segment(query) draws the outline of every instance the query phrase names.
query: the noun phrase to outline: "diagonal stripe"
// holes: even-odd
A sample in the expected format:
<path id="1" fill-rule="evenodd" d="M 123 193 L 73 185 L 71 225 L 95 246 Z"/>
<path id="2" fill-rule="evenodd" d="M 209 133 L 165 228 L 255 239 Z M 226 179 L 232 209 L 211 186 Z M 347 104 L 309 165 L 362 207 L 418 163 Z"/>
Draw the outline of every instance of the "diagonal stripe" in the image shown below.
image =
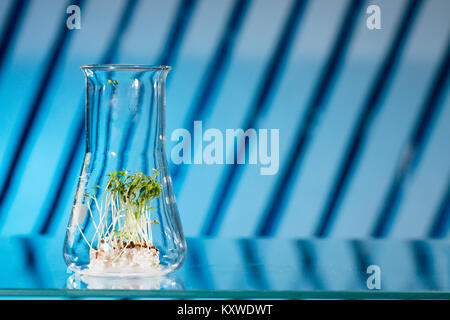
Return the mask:
<path id="1" fill-rule="evenodd" d="M 435 272 L 433 263 L 434 259 L 428 246 L 425 242 L 421 241 L 411 241 L 411 249 L 413 252 L 417 275 L 418 273 L 418 278 L 422 280 L 425 286 L 424 290 L 439 290 L 439 286 L 434 277 Z"/>
<path id="2" fill-rule="evenodd" d="M 21 251 L 24 255 L 24 260 L 25 266 L 34 280 L 36 288 L 44 288 L 45 284 L 39 271 L 37 257 L 38 248 L 32 240 L 29 237 L 19 238 L 19 239 L 23 247 Z"/>
<path id="3" fill-rule="evenodd" d="M 450 45 L 448 45 L 447 50 L 437 71 L 433 82 L 430 87 L 429 93 L 426 98 L 423 104 L 422 111 L 418 118 L 414 129 L 406 147 L 403 151 L 400 164 L 391 183 L 388 194 L 385 200 L 372 234 L 375 237 L 383 237 L 387 236 L 391 228 L 404 185 L 406 179 L 410 173 L 419 163 L 423 153 L 423 150 L 427 142 L 428 133 L 432 128 L 433 122 L 442 104 L 441 101 L 442 96 L 445 92 L 445 86 L 448 76 L 450 68 Z"/>
<path id="4" fill-rule="evenodd" d="M 126 32 L 127 31 L 133 15 L 137 6 L 138 0 L 127 0 L 127 4 L 125 8 L 115 31 L 113 37 L 109 43 L 108 47 L 105 52 L 103 57 L 101 59 L 101 64 L 108 64 L 113 62 L 117 56 L 117 49 L 120 48 L 120 44 L 122 43 L 123 37 Z"/>
<path id="5" fill-rule="evenodd" d="M 265 273 L 261 260 L 258 256 L 257 252 L 257 248 L 255 246 L 256 243 L 251 239 L 241 239 L 237 242 L 239 243 L 239 247 L 245 261 L 244 265 L 246 270 L 246 274 L 250 276 L 253 282 L 256 289 L 263 290 L 267 290 L 270 288 L 270 284 Z"/>
<path id="6" fill-rule="evenodd" d="M 347 148 L 345 156 L 340 164 L 340 168 L 325 206 L 320 219 L 319 224 L 315 232 L 316 236 L 323 237 L 327 236 L 330 231 L 336 216 L 336 212 L 340 202 L 345 193 L 346 187 L 350 176 L 359 159 L 359 155 L 364 144 L 365 138 L 376 110 L 381 106 L 380 101 L 388 89 L 400 57 L 414 21 L 422 1 L 414 0 L 409 2 L 408 7 L 395 36 L 392 42 L 392 45 L 375 80 L 371 90 L 368 96 L 357 124 L 353 132 L 351 140 Z"/>
<path id="7" fill-rule="evenodd" d="M 26 155 L 26 148 L 30 138 L 30 135 L 36 123 L 35 121 L 40 115 L 42 105 L 48 91 L 47 90 L 56 73 L 56 69 L 63 58 L 67 47 L 73 33 L 69 29 L 65 27 L 66 15 L 64 11 L 63 19 L 59 25 L 62 26 L 59 33 L 47 58 L 43 76 L 39 82 L 40 85 L 34 97 L 28 113 L 24 116 L 25 120 L 17 142 L 14 147 L 11 160 L 9 164 L 5 170 L 7 174 L 0 192 L 0 218 L 4 215 L 6 210 L 3 205 L 5 200 L 12 190 L 11 185 L 14 180 L 17 176 L 20 165 Z M 70 1 L 68 3 L 80 6 L 82 0 Z"/>
<path id="8" fill-rule="evenodd" d="M 206 69 L 205 73 L 202 77 L 203 81 L 197 93 L 194 101 L 190 108 L 193 112 L 189 115 L 184 127 L 188 129 L 189 133 L 193 131 L 193 124 L 195 120 L 203 119 L 208 112 L 225 75 L 227 65 L 228 65 L 232 52 L 234 46 L 248 8 L 250 4 L 250 0 L 235 0 L 235 3 L 226 25 L 225 31 L 217 47 L 213 57 Z M 176 165 L 171 171 L 173 179 L 178 181 L 175 186 L 177 192 L 182 186 L 185 175 L 189 167 L 184 165 Z"/>
<path id="9" fill-rule="evenodd" d="M 300 265 L 299 269 L 305 274 L 305 278 L 310 280 L 313 285 L 314 290 L 325 290 L 324 282 L 317 269 L 317 262 L 315 246 L 311 241 L 303 240 L 296 240 L 294 244 L 297 250 L 298 256 L 299 265 Z"/>
<path id="10" fill-rule="evenodd" d="M 362 283 L 362 288 L 367 289 L 366 285 L 367 277 L 366 271 L 368 266 L 372 265 L 371 257 L 369 256 L 369 252 L 363 242 L 358 240 L 351 240 L 350 245 L 353 250 L 356 260 L 357 269 L 359 272 L 360 279 Z"/>
<path id="11" fill-rule="evenodd" d="M 176 22 L 170 32 L 169 38 L 161 55 L 159 64 L 167 65 L 171 64 L 176 57 L 181 44 L 180 42 L 186 31 L 189 21 L 188 17 L 192 16 L 193 11 L 196 1 L 188 0 L 183 0 L 177 14 Z M 120 145 L 117 169 L 120 170 L 124 169 L 125 155 L 129 147 L 131 140 L 134 135 L 136 127 L 132 122 L 136 115 L 131 114 L 127 121 L 124 138 Z M 148 162 L 146 154 L 150 137 L 150 127 L 149 129 L 146 138 L 145 148 L 143 149 L 144 159 L 144 173 L 148 174 Z M 141 113 L 141 109 L 139 107 L 142 103 L 143 94 L 138 94 L 137 112 L 136 117 L 140 117 Z M 136 78 L 140 80 L 144 73 L 142 72 L 137 74 Z M 153 95 L 152 97 L 152 106 L 153 104 Z"/>
<path id="12" fill-rule="evenodd" d="M 273 235 L 279 226 L 283 212 L 288 201 L 297 172 L 306 151 L 309 140 L 312 135 L 317 118 L 324 107 L 324 103 L 331 90 L 332 85 L 337 76 L 339 70 L 354 32 L 358 13 L 363 2 L 358 0 L 353 0 L 348 8 L 340 28 L 339 33 L 334 44 L 329 57 L 321 73 L 321 75 L 306 109 L 306 113 L 299 125 L 297 131 L 294 146 L 289 153 L 291 155 L 288 161 L 274 187 L 273 196 L 265 210 L 260 224 L 257 229 L 256 234 L 266 236 Z"/>
<path id="13" fill-rule="evenodd" d="M 185 34 L 187 27 L 191 20 L 191 17 L 196 5 L 196 0 L 183 0 L 178 10 L 177 15 L 175 22 L 172 27 L 167 41 L 159 59 L 158 58 L 159 64 L 165 65 L 169 65 L 174 62 L 177 58 L 181 44 Z"/>
<path id="14" fill-rule="evenodd" d="M 180 48 L 186 34 L 190 22 L 191 22 L 193 13 L 197 3 L 196 0 L 193 1 L 189 0 L 183 0 L 177 10 L 176 18 L 172 24 L 168 39 L 158 59 L 158 63 L 164 65 L 169 65 L 174 66 L 179 54 Z M 146 142 L 142 152 L 144 160 L 143 159 L 144 167 L 144 172 L 149 172 L 148 163 L 148 143 L 150 138 L 151 128 L 148 128 L 146 136 Z M 152 105 L 153 103 L 154 96 L 152 97 Z M 167 83 L 171 78 L 165 81 Z"/>
<path id="15" fill-rule="evenodd" d="M 1 72 L 6 56 L 8 52 L 13 44 L 16 35 L 20 28 L 21 23 L 24 16 L 29 3 L 29 0 L 16 0 L 14 4 L 8 13 L 8 19 L 0 40 L 0 72 Z"/>
<path id="16" fill-rule="evenodd" d="M 443 197 L 437 213 L 429 232 L 429 236 L 433 238 L 445 238 L 448 232 L 450 225 L 450 177 L 449 177 L 445 195 Z"/>
<path id="17" fill-rule="evenodd" d="M 43 223 L 38 229 L 41 234 L 47 233 L 52 223 L 54 215 L 62 200 L 61 196 L 65 191 L 67 187 L 67 177 L 70 172 L 77 153 L 82 143 L 82 140 L 85 127 L 84 120 L 84 107 L 85 99 L 83 95 L 81 99 L 77 114 L 74 119 L 75 125 L 75 131 L 69 131 L 71 132 L 75 132 L 74 136 L 70 135 L 74 139 L 69 142 L 70 147 L 65 150 L 69 150 L 66 157 L 61 158 L 58 168 L 62 168 L 60 175 L 56 173 L 46 198 L 45 202 L 50 204 L 44 215 Z M 101 59 L 101 63 L 111 63 L 114 59 L 123 38 L 123 34 L 126 32 L 137 3 L 137 0 L 132 0 L 127 2 L 127 6 L 124 10 L 119 23 L 116 28 L 105 52 Z M 93 156 L 96 157 L 97 153 L 96 151 Z M 95 162 L 95 157 L 92 161 Z"/>
<path id="18" fill-rule="evenodd" d="M 104 177 L 107 166 L 108 160 L 108 152 L 111 140 L 111 126 L 113 110 L 112 99 L 116 94 L 117 88 L 113 86 L 109 94 L 111 95 L 107 98 L 108 104 L 107 111 L 108 109 L 106 122 L 105 143 L 104 149 L 102 153 L 103 155 L 102 164 L 97 177 L 96 181 L 93 185 L 100 185 L 102 180 Z M 82 229 L 83 231 L 87 228 L 91 220 L 92 219 L 85 219 L 84 227 L 83 225 Z M 99 189 L 96 188 L 94 192 L 94 197 L 96 198 L 98 197 Z M 108 75 L 108 79 L 111 79 L 113 77 L 109 75 L 114 73 L 110 72 Z M 90 207 L 93 208 L 93 200 L 91 199 Z M 95 162 L 93 161 L 90 163 L 95 164 Z M 100 108 L 99 104 L 96 108 Z M 103 91 L 103 87 L 100 91 Z M 99 95 L 102 93 L 98 93 Z"/>
<path id="19" fill-rule="evenodd" d="M 189 252 L 186 263 L 188 267 L 185 271 L 189 271 L 191 278 L 195 280 L 201 289 L 206 290 L 211 290 L 215 288 L 214 279 L 210 272 L 208 272 L 208 268 L 205 268 L 208 264 L 207 258 L 205 252 L 205 242 L 197 240 L 189 242 Z"/>
<path id="20" fill-rule="evenodd" d="M 298 25 L 305 10 L 306 4 L 306 0 L 296 0 L 293 4 L 288 17 L 282 31 L 280 39 L 273 53 L 263 76 L 253 104 L 243 124 L 244 131 L 254 126 L 261 115 L 267 110 L 270 105 L 271 99 L 277 87 L 286 63 Z M 225 214 L 225 210 L 234 189 L 232 186 L 241 173 L 241 167 L 235 161 L 233 165 L 226 169 L 219 185 L 218 195 L 213 201 L 208 212 L 207 217 L 202 229 L 202 234 L 209 236 L 217 234 Z M 241 157 L 244 152 L 242 143 L 239 148 L 238 157 Z M 245 146 L 245 139 L 243 143 Z"/>
<path id="21" fill-rule="evenodd" d="M 55 188 L 51 188 L 47 197 L 52 204 L 46 212 L 44 222 L 40 229 L 39 233 L 47 233 L 50 227 L 53 222 L 54 216 L 62 202 L 63 198 L 59 196 L 72 184 L 68 184 L 66 177 L 73 168 L 75 157 L 69 156 L 61 160 L 59 166 L 63 168 L 63 174 L 54 177 L 54 184 Z M 186 18 L 191 16 L 191 14 L 188 15 L 184 10 L 191 12 L 194 2 L 190 1 L 183 1 L 180 5 L 172 28 L 168 42 L 173 45 L 172 51 L 176 51 L 180 48 L 176 41 L 182 41 L 188 24 Z M 131 12 L 133 7 L 129 0 L 128 5 L 128 9 L 124 10 L 122 17 L 114 36 L 101 60 L 101 63 L 111 63 L 114 59 L 117 48 L 120 44 L 120 40 L 128 25 L 131 19 Z M 81 105 L 79 115 L 75 118 L 77 131 L 72 137 L 72 140 L 68 141 L 68 155 L 76 154 L 80 149 L 83 142 L 84 132 L 85 127 L 83 114 L 84 96 L 81 100 Z M 161 54 L 160 63 L 164 61 L 171 63 L 171 59 L 175 58 L 178 54 L 172 53 L 169 58 L 168 54 Z M 180 19 L 184 19 L 184 23 L 179 22 Z M 183 26 L 182 29 L 178 26 Z M 163 52 L 168 50 L 166 49 Z"/>
<path id="22" fill-rule="evenodd" d="M 142 150 L 143 150 L 141 154 L 142 154 L 143 164 L 143 170 L 144 174 L 149 175 L 150 173 L 149 163 L 148 159 L 148 155 L 147 151 L 149 148 L 150 143 L 151 139 L 151 135 L 152 127 L 148 126 L 144 142 L 144 146 Z M 149 116 L 148 123 L 153 123 L 154 112 L 149 112 Z M 152 92 L 151 97 L 150 104 L 152 107 L 154 103 L 155 93 L 155 92 Z M 154 90 L 153 87 L 152 90 Z"/>
<path id="23" fill-rule="evenodd" d="M 137 102 L 135 107 L 137 111 L 135 113 L 131 112 L 128 117 L 126 125 L 125 134 L 120 144 L 118 158 L 118 162 L 116 170 L 124 170 L 125 168 L 124 166 L 126 158 L 127 153 L 135 133 L 136 128 L 142 113 L 142 109 L 141 107 L 144 96 L 144 89 L 142 85 L 139 86 L 134 94 L 137 96 Z M 136 79 L 141 82 L 142 73 L 136 74 Z M 144 173 L 148 174 L 145 169 Z M 151 121 L 147 123 L 152 123 Z M 153 100 L 153 94 L 152 97 Z"/>
<path id="24" fill-rule="evenodd" d="M 77 154 L 80 148 L 73 148 L 72 146 L 66 156 L 61 158 L 57 168 L 64 165 L 59 175 L 55 174 L 44 203 L 49 205 L 47 210 L 45 210 L 43 221 L 37 228 L 38 233 L 45 234 L 48 232 L 51 226 L 54 215 L 59 207 L 62 200 L 62 196 L 67 188 L 67 178 L 70 174 L 73 160 L 77 158 Z M 76 120 L 78 127 L 69 132 L 75 132 L 74 139 L 81 140 L 83 136 L 84 128 L 84 122 L 82 120 Z M 75 119 L 79 118 L 78 114 Z"/>

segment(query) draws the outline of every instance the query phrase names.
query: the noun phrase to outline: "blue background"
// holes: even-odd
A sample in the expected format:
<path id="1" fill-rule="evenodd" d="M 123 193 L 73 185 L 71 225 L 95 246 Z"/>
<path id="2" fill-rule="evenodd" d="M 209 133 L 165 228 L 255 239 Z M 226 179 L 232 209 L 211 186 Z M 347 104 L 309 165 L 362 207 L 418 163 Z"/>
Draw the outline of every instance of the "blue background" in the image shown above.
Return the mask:
<path id="1" fill-rule="evenodd" d="M 194 165 L 170 166 L 185 235 L 192 236 L 246 237 L 255 235 L 279 237 L 388 237 L 411 238 L 444 237 L 448 234 L 450 209 L 450 96 L 448 75 L 449 63 L 450 2 L 446 0 L 379 0 L 375 1 L 315 0 L 190 1 L 186 0 L 150 1 L 101 0 L 79 1 L 33 0 L 28 1 L 0 0 L 0 235 L 40 233 L 64 236 L 84 153 L 84 80 L 79 65 L 98 63 L 171 64 L 167 92 L 167 154 L 174 144 L 169 137 L 176 128 L 189 128 L 193 120 L 203 120 L 203 128 L 280 128 L 280 168 L 277 175 L 261 176 L 258 166 Z M 368 30 L 366 9 L 371 3 L 381 6 L 381 30 Z M 68 30 L 66 7 L 75 3 L 81 7 L 81 30 Z"/>

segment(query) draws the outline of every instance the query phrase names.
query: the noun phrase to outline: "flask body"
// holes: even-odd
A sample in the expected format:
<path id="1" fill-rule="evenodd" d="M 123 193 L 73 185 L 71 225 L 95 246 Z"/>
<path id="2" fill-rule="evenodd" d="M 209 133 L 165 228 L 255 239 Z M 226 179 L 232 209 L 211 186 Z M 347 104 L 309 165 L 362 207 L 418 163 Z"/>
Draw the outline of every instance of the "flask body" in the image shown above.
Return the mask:
<path id="1" fill-rule="evenodd" d="M 170 66 L 91 65 L 81 67 L 85 77 L 86 87 L 86 150 L 64 244 L 64 259 L 69 268 L 77 272 L 99 276 L 158 276 L 174 271 L 183 263 L 186 253 L 186 245 L 180 221 L 165 152 L 165 82 Z"/>

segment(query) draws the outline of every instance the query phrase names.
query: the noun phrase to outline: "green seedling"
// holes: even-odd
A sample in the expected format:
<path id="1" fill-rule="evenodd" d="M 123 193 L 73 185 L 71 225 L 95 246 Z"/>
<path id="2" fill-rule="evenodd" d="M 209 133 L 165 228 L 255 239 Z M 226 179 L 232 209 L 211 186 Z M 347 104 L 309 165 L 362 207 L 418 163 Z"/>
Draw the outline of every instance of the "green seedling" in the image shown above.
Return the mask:
<path id="1" fill-rule="evenodd" d="M 120 244 L 126 244 L 131 243 L 146 246 L 152 245 L 152 237 L 151 224 L 160 224 L 157 220 L 151 219 L 152 213 L 155 209 L 151 206 L 154 199 L 160 197 L 162 186 L 157 180 L 158 170 L 153 168 L 154 173 L 152 177 L 145 175 L 141 172 L 135 173 L 124 170 L 120 171 L 115 171 L 107 175 L 108 181 L 100 201 L 97 200 L 96 193 L 96 189 L 102 189 L 97 185 L 92 188 L 92 194 L 87 193 L 85 194 L 87 206 L 96 230 L 92 241 L 87 243 L 91 249 L 96 238 L 99 247 L 101 243 Z M 92 203 L 98 213 L 99 217 L 96 222 L 91 205 Z"/>

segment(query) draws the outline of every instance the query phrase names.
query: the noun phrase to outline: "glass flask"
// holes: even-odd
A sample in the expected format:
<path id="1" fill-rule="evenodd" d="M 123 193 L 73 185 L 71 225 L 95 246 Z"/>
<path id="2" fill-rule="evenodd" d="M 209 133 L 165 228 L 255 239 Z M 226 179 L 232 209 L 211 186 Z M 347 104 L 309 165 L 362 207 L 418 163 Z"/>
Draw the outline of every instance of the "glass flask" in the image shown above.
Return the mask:
<path id="1" fill-rule="evenodd" d="M 183 262 L 186 254 L 186 244 L 180 221 L 165 153 L 165 85 L 170 66 L 118 65 L 82 65 L 86 86 L 86 150 L 64 245 L 64 259 L 69 268 L 78 273 L 96 276 L 160 276 L 176 270 Z"/>

